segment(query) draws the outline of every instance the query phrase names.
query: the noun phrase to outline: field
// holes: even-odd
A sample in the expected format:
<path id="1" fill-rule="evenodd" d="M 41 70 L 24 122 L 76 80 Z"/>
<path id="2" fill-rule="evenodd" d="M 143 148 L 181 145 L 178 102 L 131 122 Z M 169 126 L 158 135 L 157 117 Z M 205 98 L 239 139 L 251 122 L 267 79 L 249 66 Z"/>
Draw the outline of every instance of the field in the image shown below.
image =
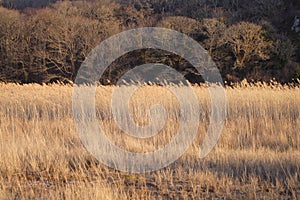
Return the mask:
<path id="1" fill-rule="evenodd" d="M 296 86 L 267 85 L 263 83 L 257 84 L 242 84 L 226 88 L 227 108 L 227 115 L 224 128 L 219 141 L 211 153 L 203 159 L 199 159 L 199 147 L 204 137 L 209 123 L 210 109 L 210 100 L 208 90 L 203 86 L 193 86 L 202 110 L 198 134 L 193 144 L 179 159 L 167 167 L 153 172 L 138 174 L 131 174 L 117 171 L 102 164 L 89 154 L 80 141 L 72 115 L 72 86 L 58 85 L 34 85 L 0 84 L 0 199 L 300 199 L 300 88 Z M 117 145 L 127 150 L 137 152 L 147 152 L 162 147 L 170 141 L 178 128 L 178 103 L 174 95 L 164 87 L 158 86 L 143 86 L 133 94 L 130 106 L 135 122 L 144 125 L 150 122 L 146 112 L 150 106 L 157 103 L 165 106 L 169 117 L 161 133 L 149 139 L 139 139 L 128 136 L 118 129 L 111 115 L 110 102 L 114 86 L 98 86 L 96 96 L 96 104 L 97 116 L 102 119 L 99 123 L 113 142 Z"/>

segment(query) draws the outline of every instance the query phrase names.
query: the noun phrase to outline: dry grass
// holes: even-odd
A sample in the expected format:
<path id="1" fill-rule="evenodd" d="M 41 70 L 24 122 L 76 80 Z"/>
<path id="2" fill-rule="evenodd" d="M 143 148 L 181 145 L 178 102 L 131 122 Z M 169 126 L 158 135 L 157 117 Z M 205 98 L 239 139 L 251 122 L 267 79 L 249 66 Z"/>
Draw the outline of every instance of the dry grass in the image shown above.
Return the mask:
<path id="1" fill-rule="evenodd" d="M 155 172 L 137 175 L 119 172 L 105 166 L 92 157 L 83 147 L 78 137 L 72 117 L 72 87 L 60 85 L 43 86 L 37 85 L 30 85 L 0 84 L 0 199 L 201 199 L 205 198 L 240 199 L 300 199 L 300 87 L 268 86 L 264 84 L 248 85 L 242 85 L 226 89 L 227 95 L 227 109 L 228 115 L 221 138 L 214 150 L 204 159 L 198 159 L 198 149 L 209 122 L 210 102 L 207 90 L 203 87 L 194 87 L 202 109 L 200 125 L 197 139 L 190 149 L 178 160 L 168 167 Z M 109 105 L 113 87 L 98 87 L 97 92 L 97 115 L 103 120 L 101 124 L 107 132 L 109 138 L 113 140 L 116 144 L 128 150 L 140 152 L 148 151 L 162 146 L 171 140 L 178 127 L 178 103 L 173 95 L 162 87 L 154 86 L 146 86 L 137 91 L 132 98 L 132 111 L 137 123 L 144 124 L 150 122 L 144 112 L 154 103 L 163 104 L 171 114 L 162 133 L 150 139 L 143 140 L 130 137 L 124 134 L 118 129 L 111 116 Z"/>

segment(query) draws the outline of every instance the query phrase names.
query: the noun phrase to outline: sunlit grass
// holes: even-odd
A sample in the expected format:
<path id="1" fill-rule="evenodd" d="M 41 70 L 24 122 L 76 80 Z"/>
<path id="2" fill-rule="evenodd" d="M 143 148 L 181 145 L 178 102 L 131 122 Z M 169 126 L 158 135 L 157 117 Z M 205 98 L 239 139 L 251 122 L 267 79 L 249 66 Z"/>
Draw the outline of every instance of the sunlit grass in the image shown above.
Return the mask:
<path id="1" fill-rule="evenodd" d="M 296 87 L 275 85 L 269 86 L 263 83 L 252 85 L 243 83 L 235 86 L 226 88 L 227 108 L 227 117 L 222 135 L 216 147 L 205 159 L 199 159 L 199 147 L 209 125 L 210 105 L 209 93 L 204 86 L 193 86 L 201 107 L 201 117 L 197 137 L 194 143 L 182 157 L 168 167 L 155 172 L 143 174 L 128 174 L 111 169 L 103 165 L 89 154 L 82 145 L 77 133 L 72 116 L 72 86 L 58 85 L 30 85 L 0 84 L 0 199 L 7 199 L 155 199 L 159 198 L 168 199 L 227 198 L 231 199 L 242 198 L 248 199 L 261 198 L 271 199 L 286 198 L 300 198 L 300 103 L 300 88 Z M 134 120 L 141 125 L 151 123 L 147 112 L 151 105 L 159 103 L 165 107 L 169 114 L 163 131 L 155 137 L 148 139 L 139 139 L 128 136 L 121 131 L 113 120 L 110 105 L 114 86 L 101 86 L 97 88 L 96 101 L 96 109 L 100 124 L 106 132 L 108 137 L 117 145 L 127 150 L 139 152 L 151 151 L 157 148 L 161 148 L 172 139 L 178 128 L 178 110 L 179 104 L 174 95 L 162 86 L 143 86 L 132 96 L 130 106 Z"/>

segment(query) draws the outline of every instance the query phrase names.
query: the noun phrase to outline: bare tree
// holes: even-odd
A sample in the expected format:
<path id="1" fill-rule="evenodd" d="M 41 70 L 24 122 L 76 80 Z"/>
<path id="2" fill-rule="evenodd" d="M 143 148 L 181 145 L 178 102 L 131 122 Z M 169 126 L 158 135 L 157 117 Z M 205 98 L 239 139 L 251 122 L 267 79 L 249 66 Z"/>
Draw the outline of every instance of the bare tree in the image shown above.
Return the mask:
<path id="1" fill-rule="evenodd" d="M 212 54 L 213 50 L 214 50 L 219 46 L 222 44 L 222 37 L 224 32 L 226 28 L 226 26 L 222 21 L 221 19 L 211 18 L 205 18 L 207 19 L 203 19 L 202 23 L 203 29 L 204 34 L 209 38 L 204 41 L 204 42 L 207 47 L 210 54 Z"/>
<path id="2" fill-rule="evenodd" d="M 24 47 L 20 45 L 20 41 L 23 41 L 22 32 L 23 32 L 22 27 L 23 22 L 20 13 L 17 11 L 10 10 L 0 7 L 0 68 L 0 81 L 15 81 L 18 77 L 22 76 L 23 70 L 23 64 L 22 58 Z"/>
<path id="3" fill-rule="evenodd" d="M 160 28 L 161 27 L 172 29 L 183 33 L 191 36 L 197 34 L 201 31 L 201 23 L 198 21 L 197 20 L 186 17 L 178 16 L 172 17 L 174 16 L 170 16 L 163 19 L 157 24 Z"/>
<path id="4" fill-rule="evenodd" d="M 264 35 L 265 31 L 263 30 L 261 26 L 252 23 L 246 22 L 243 22 L 233 25 L 226 30 L 224 36 L 224 40 L 229 46 L 236 59 L 234 67 L 239 67 L 241 68 L 245 66 L 245 62 L 251 61 L 250 60 L 255 57 L 258 57 L 262 59 L 266 59 L 269 57 L 267 51 L 271 44 L 271 42 L 266 41 Z"/>

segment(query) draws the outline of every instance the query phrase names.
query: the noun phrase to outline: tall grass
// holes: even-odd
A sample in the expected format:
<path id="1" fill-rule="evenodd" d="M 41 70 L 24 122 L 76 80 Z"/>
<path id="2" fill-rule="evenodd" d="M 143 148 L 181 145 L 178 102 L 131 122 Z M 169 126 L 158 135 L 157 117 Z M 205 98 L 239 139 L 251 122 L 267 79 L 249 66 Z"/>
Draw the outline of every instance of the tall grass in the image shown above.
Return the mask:
<path id="1" fill-rule="evenodd" d="M 260 84 L 241 84 L 226 88 L 227 106 L 227 116 L 224 129 L 218 144 L 210 154 L 204 159 L 199 158 L 199 148 L 209 123 L 210 109 L 210 101 L 208 89 L 203 86 L 193 86 L 201 107 L 200 124 L 196 140 L 186 153 L 178 160 L 166 168 L 154 172 L 137 175 L 120 172 L 105 166 L 89 154 L 82 144 L 77 133 L 72 116 L 72 87 L 58 84 L 52 85 L 32 85 L 0 84 L 0 199 L 7 199 L 182 199 L 219 198 L 234 199 L 239 198 L 256 199 L 300 198 L 300 88 L 296 86 L 267 85 L 261 82 Z M 152 105 L 158 103 L 164 105 L 169 114 L 163 131 L 155 137 L 148 139 L 136 139 L 121 132 L 113 119 L 110 106 L 113 86 L 99 86 L 96 92 L 96 111 L 100 124 L 114 143 L 124 149 L 137 152 L 145 152 L 160 148 L 167 144 L 174 136 L 178 127 L 179 114 L 178 110 L 179 104 L 174 95 L 163 86 L 143 86 L 132 96 L 130 106 L 135 123 L 144 125 L 151 122 L 146 112 Z"/>

